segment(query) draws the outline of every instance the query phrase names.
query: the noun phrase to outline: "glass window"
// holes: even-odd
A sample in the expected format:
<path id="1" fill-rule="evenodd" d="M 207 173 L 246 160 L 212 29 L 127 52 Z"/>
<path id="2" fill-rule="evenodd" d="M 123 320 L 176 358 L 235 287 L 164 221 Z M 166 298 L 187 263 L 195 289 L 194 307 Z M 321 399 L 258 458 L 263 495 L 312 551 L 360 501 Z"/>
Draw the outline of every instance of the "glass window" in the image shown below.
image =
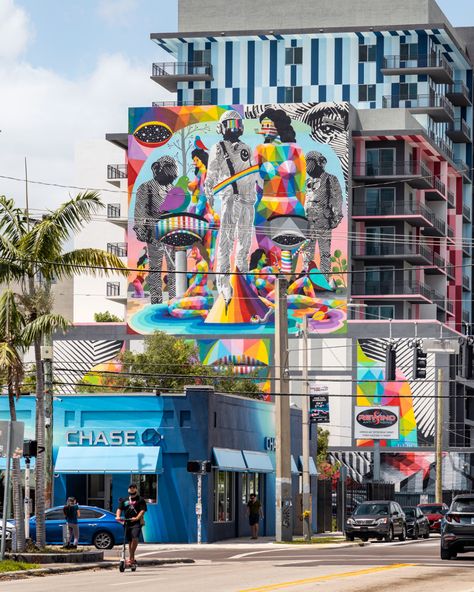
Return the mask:
<path id="1" fill-rule="evenodd" d="M 379 227 L 366 227 L 366 249 L 367 255 L 385 255 L 394 253 L 395 243 L 395 226 L 383 226 Z"/>
<path id="2" fill-rule="evenodd" d="M 211 100 L 211 90 L 209 89 L 195 89 L 194 92 L 194 104 L 199 105 L 205 105 L 210 104 Z"/>
<path id="3" fill-rule="evenodd" d="M 385 305 L 381 306 L 377 305 L 370 305 L 365 308 L 365 311 L 367 320 L 384 320 L 391 319 L 395 318 L 395 307 L 392 305 Z"/>
<path id="4" fill-rule="evenodd" d="M 354 512 L 354 515 L 381 515 L 388 514 L 389 510 L 388 511 L 389 505 L 384 503 L 374 503 L 364 502 L 359 505 Z"/>
<path id="5" fill-rule="evenodd" d="M 367 188 L 365 192 L 367 215 L 391 215 L 395 213 L 395 188 L 389 187 L 384 188 Z"/>
<path id="6" fill-rule="evenodd" d="M 418 56 L 418 43 L 401 43 L 400 46 L 400 60 L 403 61 L 417 60 Z"/>
<path id="7" fill-rule="evenodd" d="M 45 519 L 48 520 L 60 520 L 65 518 L 64 514 L 63 509 L 59 509 L 61 510 L 55 510 L 50 512 L 46 512 Z"/>
<path id="8" fill-rule="evenodd" d="M 384 148 L 380 149 L 366 149 L 366 159 L 367 175 L 394 175 L 395 152 L 395 148 Z"/>
<path id="9" fill-rule="evenodd" d="M 88 509 L 84 508 L 80 508 L 80 519 L 96 519 L 101 518 L 104 514 L 96 510 Z"/>
<path id="10" fill-rule="evenodd" d="M 136 483 L 139 495 L 145 499 L 147 503 L 157 503 L 158 483 L 158 475 L 154 474 L 146 474 L 142 475 L 132 475 L 132 482 Z"/>
<path id="11" fill-rule="evenodd" d="M 285 90 L 285 101 L 286 103 L 290 103 L 295 102 L 295 103 L 302 102 L 302 87 L 286 87 Z"/>
<path id="12" fill-rule="evenodd" d="M 374 84 L 370 85 L 363 84 L 365 85 L 359 85 L 359 101 L 361 102 L 376 101 L 376 87 Z"/>
<path id="13" fill-rule="evenodd" d="M 220 471 L 218 469 L 214 469 L 214 522 L 230 522 L 234 520 L 234 498 L 235 474 L 230 472 Z"/>
<path id="14" fill-rule="evenodd" d="M 400 100 L 412 100 L 417 99 L 418 95 L 418 87 L 417 83 L 401 83 L 399 86 L 399 94 Z"/>
<path id="15" fill-rule="evenodd" d="M 205 50 L 194 50 L 193 55 L 193 61 L 197 64 L 206 64 L 210 62 L 211 60 L 211 50 L 207 49 Z"/>
<path id="16" fill-rule="evenodd" d="M 359 62 L 372 62 L 376 61 L 376 45 L 359 45 Z"/>
<path id="17" fill-rule="evenodd" d="M 285 49 L 285 65 L 298 65 L 303 63 L 303 47 L 291 47 Z"/>

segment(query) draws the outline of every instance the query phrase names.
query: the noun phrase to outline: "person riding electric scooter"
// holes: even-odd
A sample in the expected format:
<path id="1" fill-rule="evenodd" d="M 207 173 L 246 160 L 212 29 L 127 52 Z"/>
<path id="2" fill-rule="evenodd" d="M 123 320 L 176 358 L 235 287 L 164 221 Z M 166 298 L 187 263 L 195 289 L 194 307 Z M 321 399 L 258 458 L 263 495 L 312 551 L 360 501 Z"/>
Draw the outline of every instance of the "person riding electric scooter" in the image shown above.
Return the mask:
<path id="1" fill-rule="evenodd" d="M 136 484 L 132 482 L 128 488 L 129 499 L 121 499 L 119 506 L 116 511 L 116 519 L 124 524 L 124 548 L 127 542 L 129 545 L 129 558 L 126 562 L 123 556 L 123 568 L 130 567 L 134 570 L 137 565 L 135 558 L 135 553 L 137 548 L 142 527 L 144 526 L 144 515 L 147 510 L 147 505 L 145 500 L 139 496 Z M 125 520 L 122 519 L 122 512 L 123 512 Z"/>

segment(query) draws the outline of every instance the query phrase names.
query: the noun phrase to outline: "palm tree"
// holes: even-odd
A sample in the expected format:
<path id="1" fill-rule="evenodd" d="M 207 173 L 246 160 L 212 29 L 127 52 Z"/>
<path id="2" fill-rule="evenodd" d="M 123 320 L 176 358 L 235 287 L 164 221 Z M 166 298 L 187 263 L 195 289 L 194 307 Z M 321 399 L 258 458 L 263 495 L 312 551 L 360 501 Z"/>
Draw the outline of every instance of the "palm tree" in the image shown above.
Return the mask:
<path id="1" fill-rule="evenodd" d="M 87 192 L 78 195 L 33 223 L 26 212 L 16 207 L 13 200 L 0 196 L 0 282 L 17 281 L 23 298 L 23 305 L 27 307 L 27 324 L 25 328 L 25 339 L 33 343 L 36 369 L 36 437 L 38 444 L 35 475 L 36 481 L 36 498 L 37 544 L 42 548 L 45 544 L 45 496 L 51 496 L 52 463 L 51 450 L 45 456 L 45 383 L 41 352 L 41 346 L 45 339 L 51 338 L 56 329 L 65 329 L 67 322 L 57 315 L 53 315 L 40 304 L 49 298 L 50 287 L 53 280 L 71 278 L 80 273 L 87 273 L 94 276 L 120 272 L 125 276 L 127 268 L 117 256 L 102 250 L 93 248 L 64 251 L 68 241 L 86 225 L 104 206 L 96 192 Z M 47 405 L 52 406 L 51 391 L 46 399 Z M 45 467 L 48 475 L 48 486 L 45 492 Z"/>

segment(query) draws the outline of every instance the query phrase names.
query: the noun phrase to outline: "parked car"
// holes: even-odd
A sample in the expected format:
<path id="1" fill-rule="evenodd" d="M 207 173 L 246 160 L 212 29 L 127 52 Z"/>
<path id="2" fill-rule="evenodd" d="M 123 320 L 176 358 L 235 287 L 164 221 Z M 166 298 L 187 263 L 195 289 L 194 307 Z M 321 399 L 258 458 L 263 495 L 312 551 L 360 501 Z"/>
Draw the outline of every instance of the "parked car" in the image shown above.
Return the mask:
<path id="1" fill-rule="evenodd" d="M 397 502 L 381 500 L 363 502 L 358 506 L 347 520 L 345 527 L 346 539 L 352 540 L 357 537 L 365 541 L 371 538 L 375 538 L 379 540 L 392 541 L 396 535 L 403 542 L 406 538 L 406 530 L 405 515 L 401 507 Z"/>
<path id="2" fill-rule="evenodd" d="M 443 515 L 447 512 L 448 508 L 447 504 L 441 503 L 433 503 L 429 504 L 418 504 L 418 506 L 428 519 L 430 527 L 430 532 L 436 533 L 440 533 L 440 526 Z"/>
<path id="3" fill-rule="evenodd" d="M 464 494 L 455 496 L 449 509 L 441 523 L 441 542 L 440 555 L 442 560 L 448 560 L 456 557 L 458 553 L 462 553 L 470 551 L 474 551 L 474 494 Z"/>
<path id="4" fill-rule="evenodd" d="M 420 508 L 415 506 L 401 507 L 406 517 L 406 524 L 407 536 L 415 540 L 421 536 L 424 538 L 429 538 L 430 534 L 430 527 L 428 518 L 425 516 Z"/>
<path id="5" fill-rule="evenodd" d="M 118 544 L 122 544 L 124 535 L 123 527 L 119 522 L 115 520 L 115 514 L 101 508 L 92 506 L 79 506 L 80 511 L 79 526 L 79 545 L 93 545 L 99 549 L 109 549 Z M 65 523 L 65 519 L 63 511 L 63 506 L 57 506 L 46 511 L 45 519 L 46 535 L 46 543 L 52 545 L 63 544 L 63 526 Z M 36 517 L 30 518 L 30 537 L 35 540 L 36 534 Z"/>

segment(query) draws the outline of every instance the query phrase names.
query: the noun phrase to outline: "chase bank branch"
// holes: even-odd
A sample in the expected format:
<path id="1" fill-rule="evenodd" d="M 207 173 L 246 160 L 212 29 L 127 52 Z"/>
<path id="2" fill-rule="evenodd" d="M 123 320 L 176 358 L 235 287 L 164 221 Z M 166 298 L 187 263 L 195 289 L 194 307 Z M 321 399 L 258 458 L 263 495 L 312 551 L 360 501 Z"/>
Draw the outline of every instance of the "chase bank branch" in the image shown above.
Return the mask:
<path id="1" fill-rule="evenodd" d="M 275 446 L 274 405 L 268 402 L 217 393 L 205 387 L 190 387 L 181 395 L 85 395 L 63 396 L 54 400 L 54 505 L 62 505 L 68 496 L 75 496 L 81 504 L 98 506 L 115 512 L 120 497 L 126 496 L 129 483 L 135 481 L 148 504 L 144 536 L 145 542 L 195 542 L 197 538 L 196 504 L 197 500 L 197 478 L 187 471 L 188 460 L 211 460 L 212 471 L 203 477 L 202 498 L 202 538 L 204 542 L 250 535 L 245 505 L 251 493 L 257 493 L 263 505 L 264 518 L 260 531 L 261 535 L 274 535 L 275 477 Z M 294 514 L 298 524 L 298 494 L 301 484 L 301 412 L 295 409 L 292 413 L 292 473 Z M 24 421 L 28 437 L 34 435 L 35 397 L 24 396 L 17 403 L 19 419 Z M 7 397 L 1 397 L 0 418 L 8 418 Z M 311 461 L 311 484 L 314 492 L 316 484 L 316 468 Z"/>

